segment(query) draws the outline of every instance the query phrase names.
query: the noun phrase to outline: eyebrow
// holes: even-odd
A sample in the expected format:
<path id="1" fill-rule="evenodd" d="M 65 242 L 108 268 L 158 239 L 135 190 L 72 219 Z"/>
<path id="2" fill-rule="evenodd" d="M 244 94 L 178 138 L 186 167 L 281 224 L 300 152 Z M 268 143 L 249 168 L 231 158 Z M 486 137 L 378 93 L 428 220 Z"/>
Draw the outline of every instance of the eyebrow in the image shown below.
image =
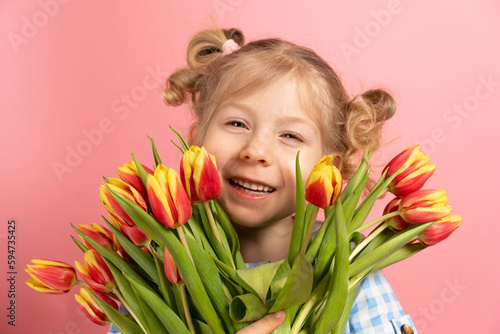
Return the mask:
<path id="1" fill-rule="evenodd" d="M 282 115 L 282 122 L 285 123 L 305 123 L 311 125 L 316 126 L 316 123 L 310 118 L 301 117 L 292 115 Z M 257 113 L 257 111 L 250 106 L 245 104 L 243 104 L 236 102 L 225 102 L 220 105 L 220 109 L 224 109 L 226 108 L 233 107 L 252 113 Z"/>

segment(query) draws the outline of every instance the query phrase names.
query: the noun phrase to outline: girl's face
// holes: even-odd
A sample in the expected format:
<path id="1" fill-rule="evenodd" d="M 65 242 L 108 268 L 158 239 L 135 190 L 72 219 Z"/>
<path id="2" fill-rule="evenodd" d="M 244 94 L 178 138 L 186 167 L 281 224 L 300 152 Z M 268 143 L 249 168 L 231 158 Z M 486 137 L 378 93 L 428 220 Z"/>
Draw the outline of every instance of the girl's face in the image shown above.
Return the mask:
<path id="1" fill-rule="evenodd" d="M 295 161 L 297 152 L 300 151 L 300 164 L 304 183 L 310 173 L 314 164 L 323 156 L 322 144 L 320 130 L 311 117 L 310 113 L 303 108 L 299 100 L 295 81 L 281 79 L 268 87 L 244 98 L 228 99 L 216 110 L 207 128 L 201 143 L 209 152 L 215 156 L 222 183 L 222 194 L 219 201 L 233 223 L 245 228 L 256 228 L 268 226 L 289 219 L 295 210 Z"/>

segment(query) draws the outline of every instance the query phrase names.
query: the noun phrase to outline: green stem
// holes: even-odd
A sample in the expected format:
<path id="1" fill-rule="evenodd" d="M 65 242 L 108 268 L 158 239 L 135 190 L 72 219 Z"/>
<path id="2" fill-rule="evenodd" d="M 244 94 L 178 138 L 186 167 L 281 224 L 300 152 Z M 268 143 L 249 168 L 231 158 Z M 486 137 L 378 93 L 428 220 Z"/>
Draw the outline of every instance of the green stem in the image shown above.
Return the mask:
<path id="1" fill-rule="evenodd" d="M 319 207 L 315 206 L 314 206 L 309 223 L 308 224 L 308 228 L 307 230 L 299 253 L 303 255 L 305 255 L 308 246 L 311 239 L 316 219 L 319 209 Z"/>
<path id="2" fill-rule="evenodd" d="M 179 226 L 175 229 L 177 229 L 180 241 L 190 258 L 194 266 L 194 262 L 190 251 L 183 231 L 182 226 Z"/>
<path id="3" fill-rule="evenodd" d="M 217 240 L 222 244 L 221 238 L 214 219 L 213 216 L 209 203 L 208 204 L 208 201 L 202 203 L 208 218 L 212 231 L 214 234 Z"/>
<path id="4" fill-rule="evenodd" d="M 184 284 L 183 283 L 180 287 L 182 302 L 186 318 L 186 320 L 189 330 L 191 334 L 196 334 L 196 333 L 192 319 L 190 314 L 189 307 L 187 299 L 186 288 Z"/>
<path id="5" fill-rule="evenodd" d="M 114 295 L 115 294 L 122 304 L 126 309 L 143 331 L 145 333 L 147 333 L 143 326 L 137 317 L 128 304 L 117 288 L 116 288 L 114 289 L 113 290 Z"/>
<path id="6" fill-rule="evenodd" d="M 79 285 L 86 288 L 89 288 L 89 286 L 85 281 L 77 280 L 75 284 L 75 285 Z"/>
<path id="7" fill-rule="evenodd" d="M 367 223 L 362 225 L 362 226 L 355 230 L 356 231 L 361 233 L 363 231 L 385 220 L 399 215 L 399 212 L 397 211 L 393 211 L 395 212 L 392 212 L 377 218 Z"/>
<path id="8" fill-rule="evenodd" d="M 388 223 L 385 222 L 378 227 L 366 238 L 356 247 L 352 253 L 349 258 L 349 261 L 353 261 L 351 260 L 372 240 L 381 232 L 386 228 L 388 227 Z"/>
<path id="9" fill-rule="evenodd" d="M 291 334 L 295 334 L 299 333 L 305 321 L 310 314 L 311 310 L 315 307 L 320 300 L 325 297 L 326 289 L 331 277 L 325 276 L 316 287 L 311 297 L 307 302 L 301 309 L 294 322 L 293 326 L 291 330 Z"/>

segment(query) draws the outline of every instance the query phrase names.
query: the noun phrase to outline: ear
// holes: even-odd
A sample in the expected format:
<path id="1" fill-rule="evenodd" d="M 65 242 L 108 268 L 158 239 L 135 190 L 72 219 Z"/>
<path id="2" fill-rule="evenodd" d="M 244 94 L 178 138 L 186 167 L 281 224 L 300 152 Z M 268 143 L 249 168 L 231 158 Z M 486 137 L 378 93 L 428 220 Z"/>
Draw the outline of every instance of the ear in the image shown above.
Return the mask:
<path id="1" fill-rule="evenodd" d="M 199 137 L 200 125 L 198 121 L 195 121 L 190 127 L 188 132 L 188 136 L 187 141 L 189 146 L 196 145 L 198 145 L 199 139 Z"/>

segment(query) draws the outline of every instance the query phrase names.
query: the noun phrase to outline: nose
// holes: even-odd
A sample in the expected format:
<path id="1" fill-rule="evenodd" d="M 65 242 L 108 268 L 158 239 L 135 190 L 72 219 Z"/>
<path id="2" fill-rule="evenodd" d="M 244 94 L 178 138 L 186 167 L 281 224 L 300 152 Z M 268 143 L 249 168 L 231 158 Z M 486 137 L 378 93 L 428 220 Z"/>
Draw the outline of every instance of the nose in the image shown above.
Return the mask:
<path id="1" fill-rule="evenodd" d="M 273 153 L 272 142 L 268 136 L 264 134 L 253 134 L 247 141 L 240 152 L 239 156 L 241 160 L 251 163 L 259 164 L 264 166 L 268 166 L 273 163 Z"/>

